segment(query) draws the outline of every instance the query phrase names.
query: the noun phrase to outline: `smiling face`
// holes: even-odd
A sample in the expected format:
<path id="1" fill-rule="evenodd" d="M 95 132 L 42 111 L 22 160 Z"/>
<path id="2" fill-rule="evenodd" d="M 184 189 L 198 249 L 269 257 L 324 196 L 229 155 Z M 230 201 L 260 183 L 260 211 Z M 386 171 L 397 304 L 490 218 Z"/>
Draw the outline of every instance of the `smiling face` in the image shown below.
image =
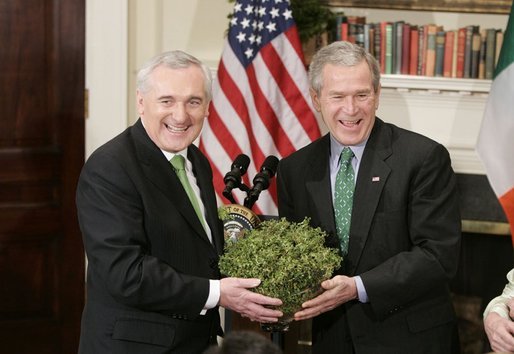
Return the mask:
<path id="1" fill-rule="evenodd" d="M 204 119 L 208 114 L 209 101 L 205 94 L 205 82 L 202 70 L 197 65 L 192 65 L 186 68 L 173 69 L 162 65 L 154 69 L 150 75 L 148 92 L 137 91 L 137 106 L 139 115 L 143 122 L 146 131 L 153 142 L 162 150 L 172 153 L 178 152 L 185 149 L 197 138 L 201 131 Z"/>
<path id="2" fill-rule="evenodd" d="M 356 145 L 364 141 L 369 137 L 375 121 L 375 113 L 378 107 L 380 86 L 375 93 L 373 87 L 371 73 L 366 61 L 362 62 L 354 66 L 327 64 L 322 69 L 322 86 L 319 94 L 311 89 L 311 96 L 315 109 L 320 112 L 324 121 L 332 135 L 343 145 Z"/>

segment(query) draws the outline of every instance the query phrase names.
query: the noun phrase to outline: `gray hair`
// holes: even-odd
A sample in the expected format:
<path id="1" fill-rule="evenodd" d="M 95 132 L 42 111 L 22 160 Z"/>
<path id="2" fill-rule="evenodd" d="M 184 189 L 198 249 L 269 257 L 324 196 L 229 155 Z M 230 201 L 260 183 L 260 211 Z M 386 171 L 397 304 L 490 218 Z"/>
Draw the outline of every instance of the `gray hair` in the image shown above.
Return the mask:
<path id="1" fill-rule="evenodd" d="M 380 84 L 380 68 L 376 59 L 361 46 L 344 41 L 336 41 L 322 48 L 315 54 L 309 67 L 309 77 L 310 87 L 319 95 L 322 89 L 323 84 L 322 77 L 322 72 L 325 65 L 330 64 L 338 66 L 354 66 L 359 64 L 364 60 L 366 61 L 371 73 L 373 88 L 376 93 Z"/>
<path id="2" fill-rule="evenodd" d="M 208 102 L 212 97 L 211 85 L 212 87 L 212 76 L 209 68 L 196 58 L 190 54 L 177 50 L 162 53 L 154 57 L 144 64 L 142 68 L 138 71 L 137 78 L 137 89 L 143 93 L 147 93 L 151 88 L 150 75 L 156 68 L 162 65 L 172 69 L 178 69 L 187 68 L 191 66 L 197 66 L 202 70 L 204 78 L 204 91 Z"/>

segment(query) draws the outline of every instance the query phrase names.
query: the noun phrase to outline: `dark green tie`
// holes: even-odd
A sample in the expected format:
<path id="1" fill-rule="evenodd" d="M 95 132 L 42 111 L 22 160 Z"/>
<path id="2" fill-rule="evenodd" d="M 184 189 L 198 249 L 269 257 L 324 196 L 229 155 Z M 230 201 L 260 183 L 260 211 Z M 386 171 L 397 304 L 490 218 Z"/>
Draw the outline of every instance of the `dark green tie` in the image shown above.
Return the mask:
<path id="1" fill-rule="evenodd" d="M 340 156 L 339 163 L 340 167 L 336 177 L 334 203 L 336 227 L 341 246 L 342 253 L 344 256 L 348 253 L 349 235 L 353 201 L 353 195 L 355 186 L 354 175 L 354 171 L 351 162 L 354 155 L 351 149 L 346 146 L 342 151 Z"/>
<path id="2" fill-rule="evenodd" d="M 185 158 L 181 155 L 175 155 L 170 161 L 183 187 L 186 192 L 197 215 L 203 227 L 205 228 L 204 221 L 199 203 L 187 177 L 185 167 Z"/>

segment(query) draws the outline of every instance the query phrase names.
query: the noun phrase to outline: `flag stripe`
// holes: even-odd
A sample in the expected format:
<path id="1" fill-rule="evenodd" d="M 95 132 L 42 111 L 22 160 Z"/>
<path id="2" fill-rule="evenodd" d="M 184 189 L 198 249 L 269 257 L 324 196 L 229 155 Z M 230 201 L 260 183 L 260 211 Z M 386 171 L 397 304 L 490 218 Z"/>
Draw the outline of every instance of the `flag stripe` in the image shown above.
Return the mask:
<path id="1" fill-rule="evenodd" d="M 510 224 L 511 236 L 514 235 L 514 188 L 512 188 L 505 194 L 500 197 L 500 202 L 505 212 L 507 218 Z"/>
<path id="2" fill-rule="evenodd" d="M 279 124 L 278 119 L 273 110 L 260 86 L 257 80 L 253 64 L 247 67 L 247 74 L 252 92 L 254 97 L 255 107 L 261 120 L 268 131 L 280 155 L 284 156 L 295 149 L 288 136 Z M 261 67 L 260 73 L 263 72 Z"/>
<path id="3" fill-rule="evenodd" d="M 300 61 L 302 65 L 302 67 L 304 67 L 303 62 L 304 64 L 304 56 L 301 43 L 299 38 L 297 26 L 293 26 L 292 27 L 285 31 L 284 33 L 287 38 L 289 43 L 291 43 L 293 51 L 296 52 L 296 56 Z"/>
<path id="4" fill-rule="evenodd" d="M 310 142 L 320 136 L 320 132 L 316 117 L 310 104 L 310 98 L 308 94 L 308 85 L 306 85 L 306 80 L 300 81 L 305 85 L 298 86 L 292 77 L 297 76 L 298 69 L 305 73 L 305 66 L 298 60 L 289 60 L 294 57 L 293 55 L 289 56 L 284 61 L 280 61 L 279 53 L 289 49 L 283 48 L 288 45 L 294 47 L 289 41 L 277 41 L 275 39 L 272 43 L 276 49 L 273 53 L 274 57 L 266 61 L 273 64 L 276 60 L 281 64 L 280 68 L 277 66 L 271 66 L 270 69 L 276 81 L 279 82 L 287 102 L 291 107 L 295 116 L 300 121 L 301 125 L 304 129 L 303 133 L 308 135 Z M 286 32 L 296 31 L 296 27 L 293 27 Z M 297 57 L 296 59 L 301 59 Z"/>
<path id="5" fill-rule="evenodd" d="M 514 64 L 512 64 L 500 73 L 493 82 L 485 109 L 486 113 L 480 132 L 478 144 L 478 152 L 481 157 L 493 189 L 498 197 L 504 194 L 514 186 L 514 161 L 513 157 L 514 147 L 514 141 L 513 137 L 514 131 L 514 108 L 512 101 L 514 94 Z"/>
<path id="6" fill-rule="evenodd" d="M 287 126 L 291 126 L 291 119 L 284 122 L 287 118 L 293 118 L 300 122 L 300 127 L 304 127 L 300 135 L 301 136 L 306 136 L 312 139 L 309 133 L 313 122 L 317 122 L 314 115 L 304 100 L 296 85 L 279 56 L 274 47 L 270 46 L 265 48 L 261 51 L 264 61 L 268 66 L 268 68 L 275 81 L 280 83 L 279 89 L 283 96 L 284 102 L 287 106 L 281 107 L 281 110 L 286 111 L 286 114 L 281 117 L 282 122 Z M 310 115 L 309 119 L 295 119 L 298 117 L 303 117 L 307 114 Z M 295 150 L 285 152 L 282 156 L 286 156 Z M 314 136 L 319 136 L 319 130 L 317 131 L 313 131 Z M 299 141 L 299 145 L 305 145 L 305 142 Z M 292 112 L 288 113 L 291 108 Z M 296 101 L 301 100 L 301 102 Z"/>
<path id="7" fill-rule="evenodd" d="M 256 140 L 249 115 L 249 109 L 243 96 L 240 89 L 237 86 L 231 76 L 227 73 L 225 65 L 221 62 L 218 72 L 219 84 L 219 89 L 215 91 L 223 94 L 223 98 L 228 99 L 228 103 L 220 97 L 216 97 L 216 104 L 212 103 L 212 108 L 219 107 L 224 114 L 226 125 L 230 126 L 234 138 L 241 140 L 238 145 L 241 149 L 232 158 L 245 151 L 252 160 L 264 161 L 265 157 Z M 236 111 L 233 113 L 227 103 Z M 226 150 L 230 150 L 230 147 L 226 147 Z M 219 141 L 226 142 L 223 139 Z"/>

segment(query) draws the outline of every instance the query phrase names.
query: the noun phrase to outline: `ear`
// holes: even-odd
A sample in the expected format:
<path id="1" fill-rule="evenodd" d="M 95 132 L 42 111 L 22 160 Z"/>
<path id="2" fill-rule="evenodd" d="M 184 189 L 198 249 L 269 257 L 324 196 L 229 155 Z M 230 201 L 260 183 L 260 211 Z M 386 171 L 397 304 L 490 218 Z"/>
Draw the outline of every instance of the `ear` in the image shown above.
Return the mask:
<path id="1" fill-rule="evenodd" d="M 321 112 L 321 105 L 319 97 L 317 93 L 311 88 L 309 91 L 313 105 L 317 112 Z"/>
<path id="2" fill-rule="evenodd" d="M 136 92 L 137 105 L 137 109 L 139 116 L 143 116 L 144 114 L 144 98 L 140 91 L 138 89 Z"/>
<path id="3" fill-rule="evenodd" d="M 380 98 L 381 88 L 381 84 L 379 84 L 378 88 L 375 94 L 376 99 L 375 100 L 375 111 L 378 110 Z"/>

